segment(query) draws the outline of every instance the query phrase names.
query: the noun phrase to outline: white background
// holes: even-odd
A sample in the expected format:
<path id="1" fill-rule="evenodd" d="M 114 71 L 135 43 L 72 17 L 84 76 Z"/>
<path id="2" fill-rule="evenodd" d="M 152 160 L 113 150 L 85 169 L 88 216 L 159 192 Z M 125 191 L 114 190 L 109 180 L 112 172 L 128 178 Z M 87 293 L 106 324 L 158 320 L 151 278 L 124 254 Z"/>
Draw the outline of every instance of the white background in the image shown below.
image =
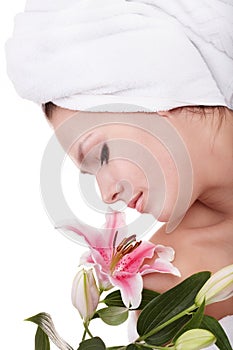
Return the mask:
<path id="1" fill-rule="evenodd" d="M 22 320 L 45 310 L 52 315 L 56 327 L 61 336 L 76 349 L 82 335 L 82 326 L 78 311 L 71 305 L 70 292 L 73 278 L 76 273 L 80 255 L 87 249 L 72 242 L 55 230 L 43 207 L 40 191 L 40 165 L 44 150 L 53 132 L 47 123 L 40 108 L 36 104 L 20 98 L 15 91 L 13 86 L 6 73 L 4 45 L 6 40 L 12 35 L 14 15 L 24 10 L 25 1 L 19 0 L 8 0 L 1 9 L 0 16 L 0 30 L 1 50 L 0 54 L 1 114 L 1 212 L 1 250 L 0 254 L 1 264 L 1 349 L 15 349 L 30 350 L 34 349 L 34 336 L 36 329 L 36 325 Z M 115 328 L 100 324 L 95 320 L 91 329 L 95 335 L 102 335 L 107 346 L 122 344 L 127 344 L 127 324 Z M 75 182 L 78 170 L 74 169 L 74 165 L 67 161 L 67 166 L 64 170 L 64 191 L 76 207 L 81 210 L 84 220 L 90 218 L 90 208 L 86 207 L 72 187 Z M 136 214 L 129 208 L 125 211 L 131 216 Z M 70 182 L 69 175 L 75 180 Z M 57 349 L 52 344 L 51 349 Z M 100 223 L 105 222 L 102 217 Z"/>

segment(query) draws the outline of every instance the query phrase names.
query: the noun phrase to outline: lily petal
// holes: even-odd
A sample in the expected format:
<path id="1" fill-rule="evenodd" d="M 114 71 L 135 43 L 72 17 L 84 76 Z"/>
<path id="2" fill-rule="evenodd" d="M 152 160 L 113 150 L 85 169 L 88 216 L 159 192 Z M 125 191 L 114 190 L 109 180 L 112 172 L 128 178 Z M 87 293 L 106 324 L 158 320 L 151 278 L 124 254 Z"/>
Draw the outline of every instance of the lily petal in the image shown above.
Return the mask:
<path id="1" fill-rule="evenodd" d="M 110 281 L 109 276 L 109 275 L 103 272 L 102 271 L 102 267 L 97 264 L 96 263 L 94 267 L 95 269 L 96 275 L 97 277 L 100 290 L 105 291 L 109 290 L 109 289 L 113 288 L 113 286 Z"/>
<path id="2" fill-rule="evenodd" d="M 107 238 L 104 246 L 101 247 L 113 247 L 113 243 L 116 247 L 127 235 L 127 229 L 126 225 L 125 212 L 113 211 L 112 212 L 109 208 L 107 213 L 105 213 L 106 223 L 101 227 L 108 230 L 106 233 Z M 116 235 L 116 231 L 118 231 L 117 237 L 116 238 L 116 242 L 114 242 L 115 237 Z M 126 227 L 123 230 L 122 227 Z M 121 228 L 120 230 L 118 229 Z"/>
<path id="3" fill-rule="evenodd" d="M 159 258 L 155 260 L 153 264 L 149 265 L 148 264 L 144 265 L 140 268 L 140 271 L 141 275 L 145 275 L 146 274 L 155 272 L 164 273 L 170 273 L 176 276 L 180 277 L 181 275 L 180 271 L 171 263 L 169 261 Z"/>
<path id="4" fill-rule="evenodd" d="M 122 300 L 126 307 L 130 308 L 130 304 L 133 309 L 138 307 L 140 305 L 142 296 L 143 283 L 141 275 L 139 273 L 135 274 L 130 274 L 126 272 L 120 272 L 122 273 L 118 273 L 115 275 L 110 277 L 110 280 L 112 284 L 120 289 Z"/>
<path id="5" fill-rule="evenodd" d="M 143 241 L 135 250 L 130 253 L 125 255 L 120 261 L 117 265 L 116 268 L 117 271 L 121 271 L 123 270 L 130 273 L 137 273 L 145 258 L 152 258 L 154 254 L 155 246 L 155 245 L 149 242 Z"/>
<path id="6" fill-rule="evenodd" d="M 102 270 L 106 272 L 109 271 L 109 267 L 111 262 L 112 254 L 112 250 L 107 248 L 101 248 L 97 249 L 91 249 L 91 254 L 94 261 L 94 262 L 102 267 Z"/>
<path id="7" fill-rule="evenodd" d="M 88 225 L 82 225 L 79 221 L 73 220 L 67 223 L 64 223 L 56 227 L 61 229 L 68 230 L 74 232 L 81 237 L 83 237 L 88 245 L 93 248 L 112 248 L 115 239 L 116 231 L 118 231 L 117 240 L 116 244 L 122 240 L 126 235 L 125 230 L 126 232 L 125 214 L 124 212 L 114 211 L 110 211 L 105 213 L 106 221 L 102 228 L 95 229 Z"/>
<path id="8" fill-rule="evenodd" d="M 173 261 L 174 259 L 175 253 L 174 249 L 168 246 L 166 246 L 158 244 L 157 246 L 156 244 L 155 252 L 157 253 L 158 257 L 164 259 L 164 260 Z"/>
<path id="9" fill-rule="evenodd" d="M 81 265 L 87 265 L 91 264 L 91 266 L 94 262 L 94 259 L 93 261 L 91 251 L 87 251 L 83 253 L 80 258 L 79 263 Z"/>
<path id="10" fill-rule="evenodd" d="M 77 234 L 78 236 L 83 237 L 86 242 L 90 247 L 96 245 L 96 239 L 98 242 L 98 238 L 100 234 L 97 229 L 94 230 L 87 225 L 81 225 L 77 222 L 73 220 L 67 223 L 64 223 L 60 226 L 55 227 L 58 228 L 62 228 L 60 229 L 71 231 Z"/>
<path id="11" fill-rule="evenodd" d="M 113 287 L 109 280 L 109 276 L 107 273 L 103 272 L 103 267 L 101 263 L 97 263 L 93 258 L 93 254 L 91 250 L 90 251 L 84 252 L 80 259 L 80 265 L 90 266 L 93 267 L 96 273 L 96 277 L 97 277 L 100 290 L 108 290 L 112 288 Z M 95 254 L 99 254 L 98 252 Z M 104 270 L 108 270 L 107 268 Z"/>

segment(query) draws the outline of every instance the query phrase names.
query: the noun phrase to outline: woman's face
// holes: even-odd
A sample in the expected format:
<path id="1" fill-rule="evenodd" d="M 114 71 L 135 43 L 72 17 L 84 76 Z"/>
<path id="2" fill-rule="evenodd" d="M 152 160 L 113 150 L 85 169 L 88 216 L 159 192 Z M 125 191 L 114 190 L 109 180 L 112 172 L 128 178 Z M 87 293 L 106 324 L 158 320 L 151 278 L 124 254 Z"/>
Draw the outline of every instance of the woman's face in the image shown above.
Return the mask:
<path id="1" fill-rule="evenodd" d="M 157 137 L 148 132 L 148 129 L 139 128 L 133 125 L 119 124 L 101 125 L 87 132 L 80 137 L 70 149 L 68 153 L 81 172 L 91 174 L 95 176 L 99 187 L 102 199 L 106 203 L 110 204 L 120 200 L 126 203 L 130 208 L 134 208 L 141 213 L 147 213 L 151 214 L 160 221 L 167 222 L 169 219 L 176 202 L 178 190 L 178 177 L 176 165 L 165 145 L 160 142 Z M 60 125 L 68 120 L 75 112 L 58 107 L 54 112 L 51 121 L 52 126 L 56 130 Z M 144 119 L 146 124 L 148 119 L 146 113 Z M 99 117 L 95 112 L 95 119 Z"/>

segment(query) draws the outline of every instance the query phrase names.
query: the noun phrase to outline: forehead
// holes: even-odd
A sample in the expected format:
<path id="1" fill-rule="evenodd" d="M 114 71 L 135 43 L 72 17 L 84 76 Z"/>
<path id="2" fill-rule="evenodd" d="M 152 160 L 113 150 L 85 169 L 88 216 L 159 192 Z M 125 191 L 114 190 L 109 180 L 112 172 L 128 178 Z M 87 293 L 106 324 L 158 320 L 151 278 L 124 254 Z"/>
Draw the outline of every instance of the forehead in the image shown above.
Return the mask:
<path id="1" fill-rule="evenodd" d="M 75 145 L 76 152 L 81 153 L 82 151 L 82 145 L 94 132 L 98 135 L 101 134 L 99 141 L 103 141 L 103 134 L 106 139 L 118 138 L 131 139 L 143 143 L 149 130 L 151 130 L 152 125 L 149 123 L 155 123 L 155 118 L 147 113 L 117 113 L 97 112 L 75 111 L 57 107 L 54 112 L 51 122 L 57 137 L 63 148 L 67 151 Z"/>
<path id="2" fill-rule="evenodd" d="M 93 125 L 97 122 L 99 127 L 107 128 L 109 127 L 111 128 L 113 123 L 115 124 L 114 127 L 115 129 L 115 126 L 123 131 L 127 126 L 137 126 L 137 121 L 142 120 L 141 127 L 145 123 L 150 123 L 153 116 L 159 117 L 157 113 L 139 112 L 94 112 L 85 111 L 71 110 L 57 106 L 56 107 L 53 112 L 52 117 L 50 121 L 54 129 L 57 129 L 61 124 L 65 122 L 73 116 L 78 116 L 83 117 L 82 124 L 85 120 L 86 116 L 90 119 L 89 117 L 91 117 L 93 121 Z M 119 125 L 123 123 L 125 125 Z"/>

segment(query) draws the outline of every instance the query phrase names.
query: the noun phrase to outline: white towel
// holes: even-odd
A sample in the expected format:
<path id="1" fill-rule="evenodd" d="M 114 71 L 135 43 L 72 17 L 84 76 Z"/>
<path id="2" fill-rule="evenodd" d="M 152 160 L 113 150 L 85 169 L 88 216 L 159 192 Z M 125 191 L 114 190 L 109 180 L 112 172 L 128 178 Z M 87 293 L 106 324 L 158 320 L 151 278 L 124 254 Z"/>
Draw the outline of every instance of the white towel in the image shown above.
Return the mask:
<path id="1" fill-rule="evenodd" d="M 100 105 L 100 111 L 111 111 L 110 104 L 119 104 L 119 111 L 128 111 L 128 105 L 136 105 L 136 110 L 154 111 L 165 110 L 188 105 L 223 105 L 233 109 L 233 5 L 231 0 L 127 0 L 27 0 L 24 13 L 16 14 L 13 35 L 5 44 L 8 74 L 20 96 L 40 104 L 51 101 L 60 106 L 76 110 L 83 110 Z"/>

